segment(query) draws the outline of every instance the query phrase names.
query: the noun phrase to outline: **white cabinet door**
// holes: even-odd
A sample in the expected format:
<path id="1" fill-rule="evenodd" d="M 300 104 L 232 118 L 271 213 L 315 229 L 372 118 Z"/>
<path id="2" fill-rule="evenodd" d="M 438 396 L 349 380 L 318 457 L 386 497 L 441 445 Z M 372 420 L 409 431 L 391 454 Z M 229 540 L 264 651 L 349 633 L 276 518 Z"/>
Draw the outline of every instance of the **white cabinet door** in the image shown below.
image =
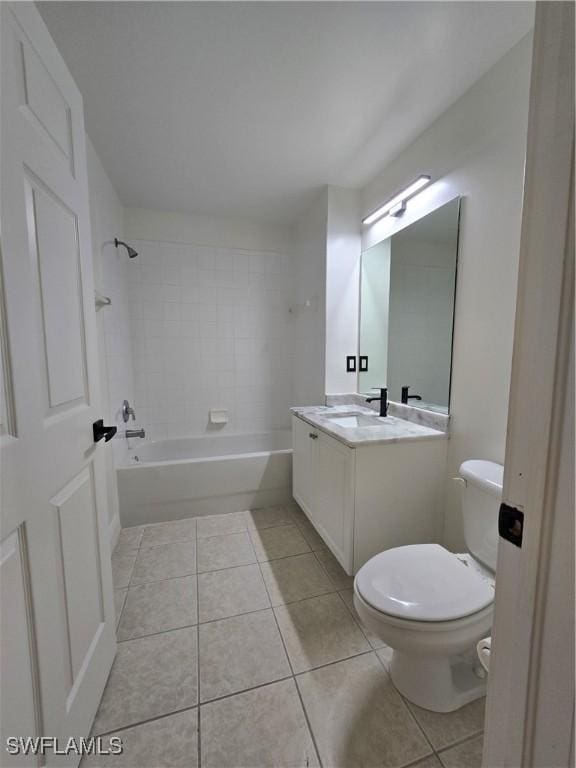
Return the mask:
<path id="1" fill-rule="evenodd" d="M 93 442 L 92 423 L 99 418 L 98 368 L 82 99 L 33 3 L 1 3 L 1 220 L 2 234 L 0 302 L 2 393 L 0 436 L 1 481 L 0 550 L 1 608 L 0 646 L 2 750 L 5 736 L 53 736 L 64 742 L 71 736 L 87 736 L 116 650 L 103 459 L 104 444 Z M 78 763 L 78 758 L 46 755 L 47 765 Z"/>
<path id="2" fill-rule="evenodd" d="M 315 469 L 319 431 L 293 415 L 292 419 L 293 449 L 293 496 L 311 519 L 315 519 Z"/>
<path id="3" fill-rule="evenodd" d="M 315 486 L 317 490 L 315 502 L 315 523 L 320 533 L 342 566 L 349 574 L 353 573 L 354 504 L 354 473 L 355 451 L 319 431 L 317 459 L 315 469 Z"/>

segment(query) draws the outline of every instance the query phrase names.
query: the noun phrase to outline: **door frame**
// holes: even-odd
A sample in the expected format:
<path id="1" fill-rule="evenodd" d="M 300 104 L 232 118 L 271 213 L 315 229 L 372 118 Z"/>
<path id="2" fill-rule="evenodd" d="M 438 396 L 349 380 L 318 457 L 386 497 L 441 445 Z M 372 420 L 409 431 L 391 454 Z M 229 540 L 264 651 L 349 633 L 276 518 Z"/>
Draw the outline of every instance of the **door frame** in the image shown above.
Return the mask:
<path id="1" fill-rule="evenodd" d="M 497 585 L 483 761 L 485 768 L 517 768 L 521 766 L 566 767 L 574 757 L 574 285 L 574 7 L 571 2 L 537 2 L 536 9 L 516 318 L 507 436 L 503 501 L 524 513 L 522 548 L 500 538 L 497 572 Z"/>

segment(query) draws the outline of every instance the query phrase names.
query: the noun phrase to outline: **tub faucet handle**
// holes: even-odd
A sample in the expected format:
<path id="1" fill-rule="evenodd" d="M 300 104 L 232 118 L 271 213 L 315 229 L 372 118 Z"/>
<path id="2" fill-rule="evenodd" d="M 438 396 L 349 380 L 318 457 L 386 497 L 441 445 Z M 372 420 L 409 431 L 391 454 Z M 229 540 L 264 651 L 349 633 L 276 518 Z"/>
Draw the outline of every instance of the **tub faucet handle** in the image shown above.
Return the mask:
<path id="1" fill-rule="evenodd" d="M 134 409 L 130 406 L 129 401 L 125 399 L 122 406 L 122 416 L 124 423 L 128 422 L 130 415 L 133 421 L 135 420 L 135 413 Z"/>

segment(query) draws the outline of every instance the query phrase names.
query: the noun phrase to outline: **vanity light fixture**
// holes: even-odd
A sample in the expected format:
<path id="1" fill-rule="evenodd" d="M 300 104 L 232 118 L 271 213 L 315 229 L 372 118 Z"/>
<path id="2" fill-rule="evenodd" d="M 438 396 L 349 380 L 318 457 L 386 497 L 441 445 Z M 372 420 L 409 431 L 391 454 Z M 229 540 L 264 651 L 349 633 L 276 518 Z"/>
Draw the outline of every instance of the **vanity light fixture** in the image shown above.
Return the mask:
<path id="1" fill-rule="evenodd" d="M 404 212 L 407 200 L 412 197 L 430 183 L 431 177 L 428 175 L 420 175 L 416 180 L 391 198 L 388 202 L 363 219 L 363 224 L 370 224 L 387 215 L 397 216 Z"/>

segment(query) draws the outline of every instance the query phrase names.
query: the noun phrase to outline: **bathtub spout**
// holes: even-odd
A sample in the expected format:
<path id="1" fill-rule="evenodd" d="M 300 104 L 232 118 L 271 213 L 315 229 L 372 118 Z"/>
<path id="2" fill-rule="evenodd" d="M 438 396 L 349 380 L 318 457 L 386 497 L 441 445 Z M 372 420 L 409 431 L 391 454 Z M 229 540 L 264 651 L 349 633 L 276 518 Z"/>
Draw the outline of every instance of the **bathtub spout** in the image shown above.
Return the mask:
<path id="1" fill-rule="evenodd" d="M 134 438 L 138 437 L 141 438 L 145 438 L 145 431 L 142 427 L 141 429 L 127 429 L 125 432 L 125 437 L 128 438 Z"/>

